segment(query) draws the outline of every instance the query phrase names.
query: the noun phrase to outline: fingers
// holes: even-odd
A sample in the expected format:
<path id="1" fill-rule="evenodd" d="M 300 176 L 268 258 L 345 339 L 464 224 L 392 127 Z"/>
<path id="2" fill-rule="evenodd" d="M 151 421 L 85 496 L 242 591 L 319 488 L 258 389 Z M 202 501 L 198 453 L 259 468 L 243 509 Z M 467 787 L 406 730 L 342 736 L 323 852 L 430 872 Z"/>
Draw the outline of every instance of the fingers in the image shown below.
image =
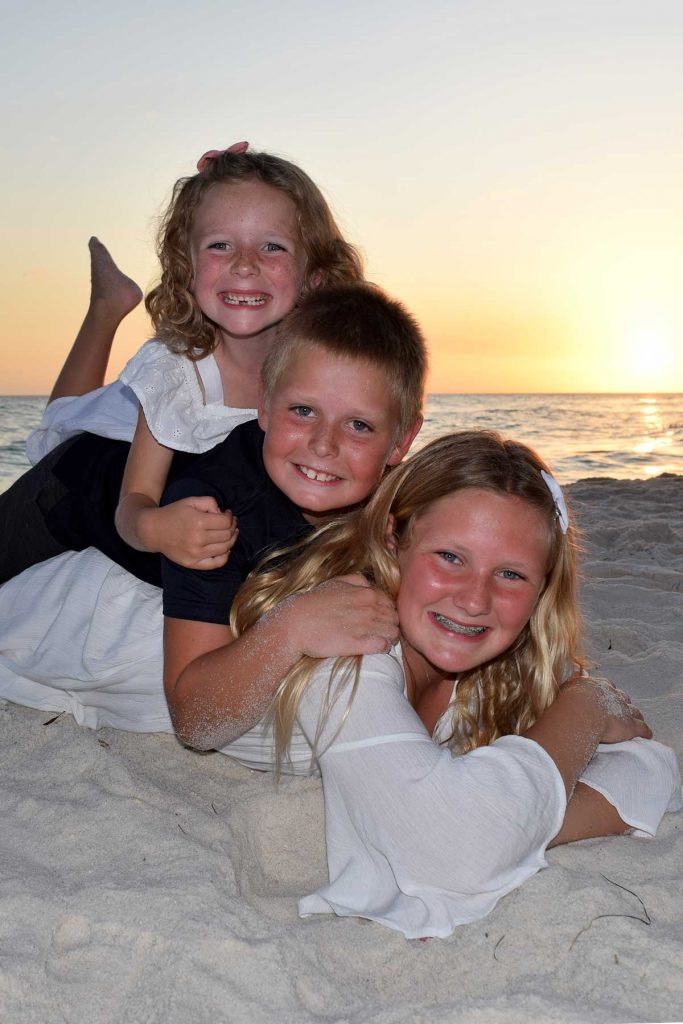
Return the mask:
<path id="1" fill-rule="evenodd" d="M 645 720 L 642 711 L 632 701 L 629 695 L 608 679 L 592 677 L 585 680 L 595 688 L 598 701 L 606 716 L 601 741 L 610 743 L 628 740 L 635 737 L 652 738 L 652 731 Z"/>
<path id="2" fill-rule="evenodd" d="M 230 552 L 228 551 L 221 554 L 210 556 L 202 557 L 188 567 L 199 569 L 204 571 L 219 568 L 225 565 L 228 561 Z"/>
<path id="3" fill-rule="evenodd" d="M 198 496 L 182 499 L 176 504 L 183 505 L 201 512 L 205 512 L 230 515 L 230 512 L 223 513 L 215 498 L 211 496 L 206 495 L 204 496 Z"/>
<path id="4" fill-rule="evenodd" d="M 371 584 L 362 573 L 352 573 L 340 576 L 326 582 L 323 586 L 333 585 L 338 582 L 346 583 L 358 587 L 370 588 Z"/>
<path id="5" fill-rule="evenodd" d="M 399 630 L 397 617 L 393 609 L 375 611 L 368 609 L 347 613 L 346 620 L 346 631 L 348 635 L 364 645 L 363 653 L 387 653 L 399 638 Z"/>
<path id="6" fill-rule="evenodd" d="M 201 520 L 186 532 L 182 542 L 183 556 L 181 562 L 186 568 L 211 569 L 225 565 L 240 533 L 235 519 L 229 514 L 226 527 L 213 520 L 226 520 L 226 516 L 207 516 L 202 513 Z"/>
<path id="7" fill-rule="evenodd" d="M 362 655 L 379 654 L 389 654 L 392 650 L 394 646 L 394 641 L 387 637 L 372 635 L 363 638 L 359 638 L 357 645 L 357 653 Z"/>
<path id="8" fill-rule="evenodd" d="M 220 543 L 238 533 L 238 523 L 236 517 L 230 512 L 210 514 L 203 512 L 194 512 L 187 520 L 185 527 L 186 534 L 198 539 L 205 537 L 208 542 Z"/>
<path id="9" fill-rule="evenodd" d="M 301 636 L 302 652 L 316 657 L 386 653 L 398 638 L 398 617 L 394 603 L 387 595 L 368 584 L 364 577 L 358 574 L 350 574 L 327 582 L 296 598 L 293 608 L 294 632 Z"/>
<path id="10" fill-rule="evenodd" d="M 364 635 L 388 636 L 392 641 L 398 637 L 398 616 L 394 601 L 386 594 L 369 585 L 366 579 L 358 573 L 344 577 L 338 577 L 315 588 L 318 593 L 324 594 L 330 615 L 338 616 L 345 624 L 347 629 L 359 636 Z"/>

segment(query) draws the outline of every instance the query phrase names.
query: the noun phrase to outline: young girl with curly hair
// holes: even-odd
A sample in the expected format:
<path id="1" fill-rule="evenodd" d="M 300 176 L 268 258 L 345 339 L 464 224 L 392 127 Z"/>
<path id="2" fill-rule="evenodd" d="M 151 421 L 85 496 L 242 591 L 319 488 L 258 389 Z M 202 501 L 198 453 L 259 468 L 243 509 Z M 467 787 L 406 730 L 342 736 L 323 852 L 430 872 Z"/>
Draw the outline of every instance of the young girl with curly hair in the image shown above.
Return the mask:
<path id="1" fill-rule="evenodd" d="M 235 519 L 207 499 L 182 502 L 162 510 L 158 506 L 174 452 L 201 453 L 210 449 L 238 424 L 255 418 L 261 365 L 274 340 L 277 325 L 310 288 L 362 281 L 362 264 L 356 251 L 343 237 L 320 190 L 298 166 L 272 154 L 247 151 L 247 143 L 238 143 L 226 150 L 208 152 L 200 158 L 196 174 L 177 180 L 159 229 L 160 282 L 145 299 L 156 335 L 132 358 L 115 384 L 100 388 L 117 324 L 139 299 L 137 286 L 119 272 L 102 246 L 92 239 L 93 293 L 87 316 L 53 391 L 42 423 L 29 440 L 29 458 L 37 465 L 0 498 L 0 525 L 5 536 L 14 538 L 0 557 L 0 582 L 69 547 L 62 526 L 48 528 L 44 520 L 75 480 L 90 468 L 101 472 L 106 459 L 119 491 L 121 467 L 127 461 L 117 525 L 123 539 L 138 550 L 162 552 L 182 564 L 205 569 L 224 564 L 235 535 Z M 102 437 L 134 442 L 130 450 L 99 441 Z"/>

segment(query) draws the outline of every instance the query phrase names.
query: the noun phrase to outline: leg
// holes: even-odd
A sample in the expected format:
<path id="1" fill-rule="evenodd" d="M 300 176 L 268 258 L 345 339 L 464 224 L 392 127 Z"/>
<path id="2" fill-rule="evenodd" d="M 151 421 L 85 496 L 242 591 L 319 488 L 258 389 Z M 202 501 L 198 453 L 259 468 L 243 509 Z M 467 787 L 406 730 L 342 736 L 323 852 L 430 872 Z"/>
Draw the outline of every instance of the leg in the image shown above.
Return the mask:
<path id="1" fill-rule="evenodd" d="M 67 494 L 67 489 L 52 473 L 53 465 L 72 444 L 75 438 L 64 442 L 28 471 L 0 496 L 0 535 L 4 539 L 0 549 L 0 584 L 18 575 L 30 566 L 62 553 L 67 549 L 53 537 L 45 522 L 45 515 Z"/>
<path id="2" fill-rule="evenodd" d="M 141 301 L 142 293 L 136 283 L 119 270 L 105 247 L 94 237 L 89 240 L 91 260 L 91 299 L 85 318 L 52 391 L 48 403 L 59 397 L 81 395 L 102 386 L 111 348 L 117 328 L 126 315 Z"/>
<path id="3" fill-rule="evenodd" d="M 144 580 L 152 575 L 154 584 L 158 579 L 157 557 L 144 555 L 135 556 L 115 531 L 114 516 L 121 488 L 121 483 L 130 447 L 129 443 L 84 432 L 68 439 L 53 449 L 0 496 L 0 585 L 36 564 L 68 551 L 80 551 L 87 547 L 97 547 L 121 564 L 129 565 L 131 555 Z"/>

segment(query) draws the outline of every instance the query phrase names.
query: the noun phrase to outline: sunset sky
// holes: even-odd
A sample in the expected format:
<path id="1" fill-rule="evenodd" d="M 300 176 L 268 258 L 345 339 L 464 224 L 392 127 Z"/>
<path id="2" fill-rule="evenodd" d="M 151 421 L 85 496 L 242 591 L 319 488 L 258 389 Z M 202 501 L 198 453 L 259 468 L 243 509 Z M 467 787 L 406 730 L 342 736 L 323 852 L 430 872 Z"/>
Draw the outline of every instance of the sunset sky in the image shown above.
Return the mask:
<path id="1" fill-rule="evenodd" d="M 431 392 L 683 391 L 683 5 L 677 0 L 534 0 L 421 0 L 349 0 L 336 6 L 308 0 L 246 2 L 129 0 L 103 5 L 77 0 L 10 0 L 3 5 L 2 43 L 3 149 L 2 347 L 0 351 L 0 393 L 47 393 L 81 318 L 88 292 L 87 237 L 94 233 L 107 243 L 120 264 L 146 288 L 155 280 L 154 223 L 176 177 L 192 172 L 201 152 L 240 139 L 298 162 L 322 187 L 348 237 L 363 249 L 369 277 L 406 302 L 425 328 L 432 352 Z M 114 375 L 149 333 L 144 315 L 135 313 L 120 334 L 111 364 Z"/>

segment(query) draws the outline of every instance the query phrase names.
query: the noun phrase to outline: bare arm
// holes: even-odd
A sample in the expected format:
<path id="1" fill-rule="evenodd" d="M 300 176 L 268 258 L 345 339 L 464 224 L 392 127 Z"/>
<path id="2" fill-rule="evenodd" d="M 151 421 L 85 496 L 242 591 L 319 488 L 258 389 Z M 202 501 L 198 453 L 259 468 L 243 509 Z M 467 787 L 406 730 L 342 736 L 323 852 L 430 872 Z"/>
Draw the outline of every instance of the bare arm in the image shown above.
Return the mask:
<path id="1" fill-rule="evenodd" d="M 618 742 L 639 736 L 651 739 L 652 733 L 638 708 L 633 705 L 627 696 L 606 680 L 586 679 L 567 684 L 552 705 L 524 735 L 543 746 L 556 763 L 565 784 L 568 800 L 563 826 L 550 845 L 555 845 L 593 837 L 624 833 L 629 828 L 606 798 L 590 787 L 580 783 L 580 778 L 600 743 Z"/>
<path id="2" fill-rule="evenodd" d="M 149 430 L 144 413 L 140 408 L 136 427 L 122 482 L 121 495 L 116 514 L 116 527 L 122 538 L 133 548 L 143 551 L 154 551 L 159 549 L 151 545 L 145 530 L 145 510 L 157 510 L 173 458 L 173 451 L 158 443 Z"/>
<path id="3" fill-rule="evenodd" d="M 600 793 L 591 787 L 578 782 L 567 807 L 563 824 L 561 830 L 548 845 L 551 847 L 584 839 L 614 835 L 620 835 L 630 831 L 630 826 L 622 819 L 614 806 Z"/>
<path id="4" fill-rule="evenodd" d="M 356 575 L 329 581 L 310 592 L 288 599 L 238 638 L 233 637 L 228 626 L 166 618 L 164 634 L 164 686 L 176 733 L 186 744 L 202 749 L 222 747 L 255 725 L 267 711 L 281 679 L 303 654 L 321 657 L 382 652 L 398 636 L 397 615 L 390 599 L 369 586 L 362 576 Z"/>
<path id="5" fill-rule="evenodd" d="M 237 536 L 237 523 L 231 512 L 222 512 L 213 497 L 201 496 L 184 499 L 161 508 L 159 504 L 167 479 L 174 451 L 158 443 L 149 430 L 144 414 L 140 409 L 135 433 L 125 470 L 116 518 L 117 530 L 126 543 L 137 550 L 162 553 L 175 562 L 189 568 L 211 569 L 224 565 Z"/>

